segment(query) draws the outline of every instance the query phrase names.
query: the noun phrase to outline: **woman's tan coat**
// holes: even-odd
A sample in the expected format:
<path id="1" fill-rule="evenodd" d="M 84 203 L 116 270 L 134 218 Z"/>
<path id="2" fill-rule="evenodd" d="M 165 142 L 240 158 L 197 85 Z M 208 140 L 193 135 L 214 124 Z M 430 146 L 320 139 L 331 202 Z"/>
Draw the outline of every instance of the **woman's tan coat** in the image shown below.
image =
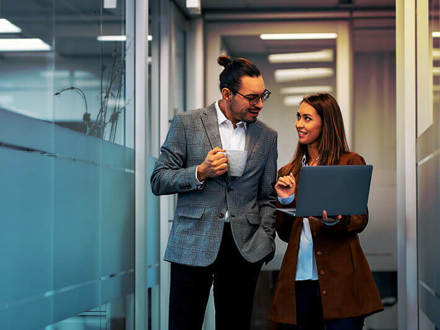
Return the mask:
<path id="1" fill-rule="evenodd" d="M 313 239 L 313 245 L 317 268 L 321 293 L 324 320 L 344 318 L 366 315 L 383 310 L 383 306 L 369 266 L 361 248 L 357 234 L 366 227 L 368 220 L 368 215 L 344 216 L 339 223 L 333 226 L 327 226 L 311 219 L 309 221 Z M 273 322 L 280 323 L 297 324 L 296 311 L 295 278 L 301 230 L 303 223 L 302 218 L 294 218 L 284 213 L 277 211 L 276 229 L 280 238 L 289 243 L 285 254 L 275 289 L 270 315 Z M 364 158 L 355 153 L 346 153 L 340 158 L 339 165 L 360 165 L 365 164 Z M 278 207 L 295 207 L 295 201 L 289 205 L 278 204 Z M 295 182 L 299 182 L 297 176 Z"/>

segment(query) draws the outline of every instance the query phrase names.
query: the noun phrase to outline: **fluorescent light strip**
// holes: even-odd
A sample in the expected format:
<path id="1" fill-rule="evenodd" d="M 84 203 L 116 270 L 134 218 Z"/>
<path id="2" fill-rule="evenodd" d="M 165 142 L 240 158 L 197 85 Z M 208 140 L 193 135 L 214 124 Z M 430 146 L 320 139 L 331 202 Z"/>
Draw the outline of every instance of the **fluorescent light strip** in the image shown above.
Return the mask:
<path id="1" fill-rule="evenodd" d="M 299 94 L 303 95 L 315 93 L 330 93 L 334 92 L 332 86 L 304 86 L 300 87 L 291 87 L 281 88 L 280 91 L 281 94 Z"/>
<path id="2" fill-rule="evenodd" d="M 21 38 L 17 39 L 16 38 L 12 39 L 0 39 L 0 52 L 15 52 L 38 51 L 50 51 L 51 47 L 46 43 L 40 39 L 36 38 Z"/>
<path id="3" fill-rule="evenodd" d="M 439 60 L 440 58 L 440 48 L 433 48 L 432 51 L 432 56 L 434 60 Z"/>
<path id="4" fill-rule="evenodd" d="M 19 33 L 23 30 L 17 26 L 11 23 L 9 20 L 5 19 L 0 19 L 0 33 Z"/>
<path id="5" fill-rule="evenodd" d="M 117 0 L 104 0 L 104 8 L 107 9 L 112 9 L 117 8 Z"/>
<path id="6" fill-rule="evenodd" d="M 298 40 L 319 39 L 336 39 L 338 34 L 334 33 L 286 33 L 284 34 L 261 34 L 260 37 L 263 40 Z"/>
<path id="7" fill-rule="evenodd" d="M 434 67 L 433 70 L 433 75 L 437 75 L 436 76 L 440 75 L 440 67 Z"/>
<path id="8" fill-rule="evenodd" d="M 280 82 L 297 81 L 301 80 L 321 78 L 330 77 L 334 75 L 334 70 L 331 68 L 301 68 L 299 69 L 285 69 L 275 70 L 275 78 L 276 82 Z"/>
<path id="9" fill-rule="evenodd" d="M 200 0 L 186 0 L 186 7 L 189 8 L 193 8 L 200 9 Z"/>
<path id="10" fill-rule="evenodd" d="M 433 32 L 432 33 L 432 37 L 437 38 L 439 38 L 440 36 L 440 31 L 435 31 Z"/>
<path id="11" fill-rule="evenodd" d="M 303 62 L 333 62 L 333 49 L 324 49 L 324 50 L 312 52 L 302 52 L 292 53 L 276 54 L 272 54 L 268 56 L 268 61 L 271 63 L 280 63 Z"/>
<path id="12" fill-rule="evenodd" d="M 104 36 L 98 36 L 97 39 L 99 41 L 105 42 L 118 41 L 126 41 L 126 36 L 124 35 L 106 35 Z"/>
<path id="13" fill-rule="evenodd" d="M 301 102 L 303 98 L 303 96 L 286 96 L 283 101 L 284 105 L 287 106 L 298 106 Z"/>
<path id="14" fill-rule="evenodd" d="M 97 39 L 99 41 L 105 42 L 120 41 L 126 41 L 126 38 L 128 38 L 124 35 L 108 35 L 104 36 L 98 36 Z M 152 35 L 148 35 L 148 41 L 150 41 L 153 39 Z"/>

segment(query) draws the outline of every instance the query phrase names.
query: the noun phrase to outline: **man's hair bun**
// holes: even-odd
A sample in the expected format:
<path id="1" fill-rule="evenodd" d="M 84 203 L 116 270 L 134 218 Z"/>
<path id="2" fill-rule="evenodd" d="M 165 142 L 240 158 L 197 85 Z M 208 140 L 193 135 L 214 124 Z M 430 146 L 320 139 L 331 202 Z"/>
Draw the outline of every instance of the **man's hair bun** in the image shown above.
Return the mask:
<path id="1" fill-rule="evenodd" d="M 220 55 L 222 56 L 219 56 L 217 60 L 218 64 L 224 67 L 225 67 L 233 61 L 230 56 L 224 55 Z"/>

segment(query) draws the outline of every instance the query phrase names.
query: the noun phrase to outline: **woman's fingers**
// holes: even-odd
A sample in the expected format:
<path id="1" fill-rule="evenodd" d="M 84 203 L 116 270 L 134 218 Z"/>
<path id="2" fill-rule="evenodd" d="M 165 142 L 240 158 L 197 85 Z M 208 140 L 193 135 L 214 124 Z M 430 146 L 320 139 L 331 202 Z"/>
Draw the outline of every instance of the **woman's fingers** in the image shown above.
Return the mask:
<path id="1" fill-rule="evenodd" d="M 277 185 L 280 186 L 280 185 L 284 187 L 292 187 L 292 183 L 291 181 L 286 178 L 288 177 L 280 177 L 277 182 Z"/>
<path id="2" fill-rule="evenodd" d="M 296 184 L 295 179 L 292 173 L 289 173 L 291 174 L 287 177 L 295 184 L 295 182 Z"/>

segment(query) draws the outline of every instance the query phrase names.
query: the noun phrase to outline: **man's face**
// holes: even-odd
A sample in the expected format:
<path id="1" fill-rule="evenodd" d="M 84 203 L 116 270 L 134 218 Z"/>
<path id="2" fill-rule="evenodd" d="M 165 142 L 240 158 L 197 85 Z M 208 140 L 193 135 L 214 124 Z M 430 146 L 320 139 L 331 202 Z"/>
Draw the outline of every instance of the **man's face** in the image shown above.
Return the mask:
<path id="1" fill-rule="evenodd" d="M 265 90 L 264 80 L 261 75 L 256 77 L 245 76 L 241 77 L 241 86 L 238 92 L 240 93 L 233 94 L 230 105 L 231 122 L 236 123 L 243 121 L 247 123 L 252 123 L 256 121 L 259 114 L 263 107 L 263 102 L 260 98 L 255 105 L 251 105 L 249 101 L 245 96 L 251 97 L 257 95 L 261 95 Z"/>

